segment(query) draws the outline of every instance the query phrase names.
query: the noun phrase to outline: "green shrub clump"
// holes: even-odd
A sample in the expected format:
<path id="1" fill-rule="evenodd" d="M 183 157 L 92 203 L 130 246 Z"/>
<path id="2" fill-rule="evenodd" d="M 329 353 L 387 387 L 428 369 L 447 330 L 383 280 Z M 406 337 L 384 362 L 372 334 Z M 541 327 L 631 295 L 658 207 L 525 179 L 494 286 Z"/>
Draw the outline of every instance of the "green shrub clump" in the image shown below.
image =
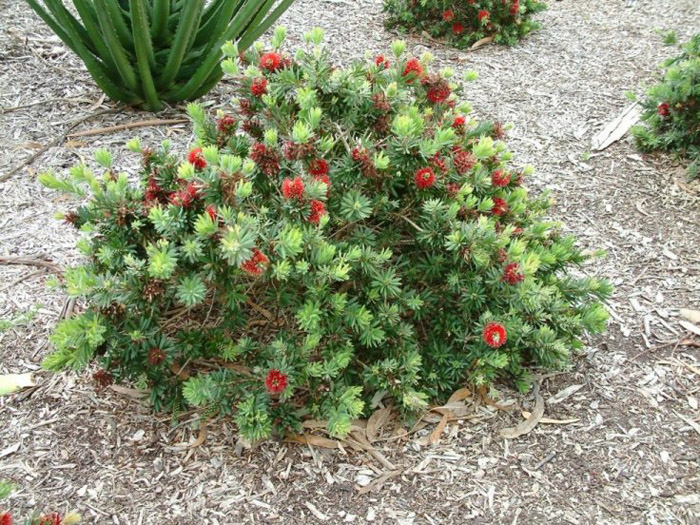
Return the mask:
<path id="1" fill-rule="evenodd" d="M 499 123 L 479 123 L 468 116 L 471 107 L 457 98 L 461 89 L 449 70 L 429 72 L 429 58 L 406 57 L 404 42 L 394 42 L 392 54 L 342 68 L 332 66 L 319 28 L 306 34 L 307 45 L 292 56 L 283 51 L 281 30 L 268 50 L 255 46 L 240 59 L 234 46 L 228 46 L 224 70 L 237 76 L 239 116 L 221 113 L 213 120 L 198 105 L 189 105 L 198 143 L 182 163 L 166 143 L 154 151 L 130 144 L 143 158 L 139 185 L 130 185 L 126 175 L 114 172 L 107 152 L 97 154 L 106 172 L 98 178 L 84 165 L 73 167 L 68 177 L 41 176 L 46 186 L 92 197 L 65 219 L 87 233 L 79 245 L 89 260 L 64 274 L 67 294 L 87 301 L 86 311 L 59 324 L 53 337 L 55 352 L 45 361 L 48 368 L 81 367 L 97 356 L 102 367 L 99 381 L 131 381 L 149 389 L 156 408 L 179 409 L 186 404 L 201 407 L 208 414 L 233 415 L 243 435 L 252 440 L 297 429 L 306 416 L 326 420 L 331 434 L 344 435 L 354 420 L 383 402 L 411 414 L 469 382 L 483 387 L 500 377 L 513 377 L 520 388 L 527 389 L 531 367 L 565 367 L 583 332 L 602 332 L 608 316 L 600 302 L 612 291 L 606 281 L 567 272 L 588 259 L 557 224 L 544 220 L 550 200 L 529 197 L 522 180 L 532 169 L 513 169 Z"/>
<path id="2" fill-rule="evenodd" d="M 665 72 L 662 81 L 650 88 L 643 103 L 642 125 L 635 126 L 632 130 L 639 148 L 644 151 L 653 151 L 658 150 L 674 152 L 681 157 L 690 159 L 691 163 L 687 169 L 691 178 L 697 177 L 700 172 L 700 32 L 687 43 L 681 47 L 682 52 L 679 56 L 666 60 L 663 65 Z"/>
<path id="3" fill-rule="evenodd" d="M 494 42 L 508 45 L 512 45 L 532 31 L 540 28 L 539 23 L 530 18 L 534 14 L 547 8 L 545 3 L 535 0 L 460 0 L 456 1 L 434 0 L 384 0 L 384 8 L 389 16 L 385 24 L 388 29 L 393 29 L 397 26 L 405 30 L 424 31 L 434 37 L 445 38 L 453 45 L 459 48 L 465 48 L 484 38 L 492 38 Z"/>

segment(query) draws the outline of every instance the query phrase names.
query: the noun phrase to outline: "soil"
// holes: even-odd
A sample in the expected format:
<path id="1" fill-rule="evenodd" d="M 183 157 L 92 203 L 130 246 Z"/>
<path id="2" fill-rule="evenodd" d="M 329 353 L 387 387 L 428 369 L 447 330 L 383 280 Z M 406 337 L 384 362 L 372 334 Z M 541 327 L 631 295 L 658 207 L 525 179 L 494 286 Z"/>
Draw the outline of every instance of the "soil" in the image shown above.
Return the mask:
<path id="1" fill-rule="evenodd" d="M 369 452 L 359 452 L 344 442 L 336 449 L 269 441 L 251 449 L 242 447 L 231 422 L 217 422 L 202 433 L 197 414 L 185 413 L 176 427 L 166 413 L 156 415 L 130 391 L 97 390 L 89 372 L 52 375 L 38 371 L 41 359 L 51 350 L 48 337 L 66 302 L 61 292 L 48 286 L 52 268 L 0 263 L 0 374 L 37 370 L 36 387 L 0 400 L 0 477 L 18 486 L 7 505 L 18 516 L 35 510 L 78 510 L 87 524 L 359 523 L 414 524 L 458 523 L 688 524 L 700 521 L 699 335 L 682 323 L 681 308 L 700 310 L 700 184 L 687 182 L 682 165 L 665 155 L 640 155 L 628 135 L 602 152 L 591 152 L 591 138 L 629 104 L 625 92 L 640 94 L 655 80 L 660 62 L 675 51 L 664 46 L 656 30 L 677 30 L 681 42 L 700 29 L 697 0 L 550 0 L 548 10 L 538 16 L 543 28 L 512 48 L 489 46 L 465 53 L 418 35 L 404 35 L 413 54 L 431 51 L 437 66 L 476 70 L 480 76 L 466 90 L 478 116 L 514 123 L 507 139 L 518 164 L 533 164 L 538 169 L 528 182 L 533 191 L 549 190 L 556 203 L 551 213 L 589 249 L 607 249 L 608 256 L 584 267 L 585 273 L 611 278 L 617 290 L 609 305 L 612 317 L 608 334 L 590 341 L 567 372 L 543 377 L 541 387 L 547 422 L 515 440 L 503 439 L 498 431 L 523 420 L 520 409 L 533 410 L 533 394 L 519 396 L 505 383 L 489 393 L 512 410 L 476 403 L 471 414 L 448 424 L 437 444 L 426 445 L 433 423 L 402 439 L 392 439 L 391 422 Z M 119 108 L 100 94 L 81 64 L 22 1 L 0 0 L 0 257 L 48 258 L 62 268 L 79 261 L 74 232 L 52 216 L 70 203 L 36 183 L 36 173 L 49 169 L 60 171 L 81 160 L 89 161 L 97 148 L 111 148 L 117 165 L 133 171 L 138 160 L 122 148 L 132 135 L 151 145 L 168 138 L 183 151 L 191 139 L 188 124 L 172 124 L 76 138 L 64 134 L 154 118 L 149 114 Z M 293 47 L 310 27 L 323 26 L 337 62 L 387 50 L 395 35 L 383 28 L 381 0 L 298 0 L 283 18 Z M 204 101 L 213 108 L 228 104 L 233 92 L 224 81 Z M 157 118 L 181 119 L 184 108 L 171 108 Z"/>

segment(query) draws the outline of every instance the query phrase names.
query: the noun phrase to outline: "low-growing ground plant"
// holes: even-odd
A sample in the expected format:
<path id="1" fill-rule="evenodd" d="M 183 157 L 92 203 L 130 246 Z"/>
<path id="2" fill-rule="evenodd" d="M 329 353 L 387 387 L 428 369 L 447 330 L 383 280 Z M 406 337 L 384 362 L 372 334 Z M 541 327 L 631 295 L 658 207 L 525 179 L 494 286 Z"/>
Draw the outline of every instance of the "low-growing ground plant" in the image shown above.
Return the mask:
<path id="1" fill-rule="evenodd" d="M 576 270 L 589 258 L 558 225 L 545 219 L 550 203 L 546 196 L 531 198 L 522 181 L 533 170 L 512 168 L 501 123 L 480 123 L 469 117 L 470 105 L 459 100 L 461 88 L 450 70 L 430 72 L 430 57 L 407 57 L 404 42 L 395 42 L 390 53 L 342 68 L 332 66 L 319 29 L 306 34 L 307 46 L 291 55 L 283 49 L 284 31 L 278 27 L 269 49 L 257 45 L 242 56 L 229 44 L 224 69 L 238 81 L 238 114 L 220 112 L 214 120 L 197 104 L 189 107 L 198 140 L 183 162 L 166 143 L 152 150 L 133 140 L 129 147 L 143 157 L 138 185 L 114 169 L 108 152 L 98 152 L 101 175 L 80 164 L 65 177 L 41 175 L 44 185 L 89 199 L 64 219 L 86 233 L 78 245 L 88 260 L 65 272 L 65 291 L 85 303 L 84 312 L 59 324 L 52 338 L 55 351 L 44 363 L 49 369 L 81 368 L 96 357 L 101 367 L 95 378 L 102 384 L 130 381 L 149 390 L 156 409 L 180 410 L 185 405 L 201 406 L 207 416 L 232 415 L 244 437 L 254 440 L 295 430 L 306 417 L 326 420 L 330 434 L 345 435 L 353 421 L 384 402 L 410 415 L 468 383 L 484 388 L 498 378 L 512 378 L 520 389 L 528 389 L 532 367 L 559 368 L 566 366 L 585 332 L 602 332 L 608 316 L 601 302 L 612 290 L 607 283 Z"/>
<path id="2" fill-rule="evenodd" d="M 681 48 L 681 53 L 676 57 L 666 60 L 663 65 L 664 75 L 660 82 L 649 89 L 642 103 L 644 110 L 641 118 L 644 123 L 634 127 L 632 131 L 640 149 L 644 151 L 654 151 L 658 150 L 672 152 L 691 161 L 687 171 L 692 179 L 700 174 L 700 32 Z"/>
<path id="3" fill-rule="evenodd" d="M 530 32 L 539 28 L 539 23 L 531 19 L 531 15 L 546 9 L 546 3 L 535 0 L 384 0 L 384 8 L 388 15 L 385 25 L 390 29 L 398 28 L 411 31 L 424 31 L 434 37 L 445 38 L 453 45 L 459 48 L 468 47 L 483 39 L 491 39 L 496 43 L 512 45 Z"/>

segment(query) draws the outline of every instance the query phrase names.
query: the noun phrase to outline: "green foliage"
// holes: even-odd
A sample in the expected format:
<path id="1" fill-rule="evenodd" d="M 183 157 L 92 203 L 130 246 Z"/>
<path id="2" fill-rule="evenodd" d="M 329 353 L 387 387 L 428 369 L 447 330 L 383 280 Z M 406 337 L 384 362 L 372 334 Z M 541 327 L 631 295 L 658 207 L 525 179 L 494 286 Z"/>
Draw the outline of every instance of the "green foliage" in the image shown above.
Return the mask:
<path id="1" fill-rule="evenodd" d="M 700 175 L 700 32 L 687 43 L 681 47 L 681 54 L 664 62 L 664 75 L 660 82 L 649 89 L 643 104 L 642 124 L 634 127 L 632 131 L 640 149 L 644 151 L 662 150 L 676 153 L 679 157 L 688 158 L 691 162 L 687 170 L 692 179 Z M 666 37 L 666 42 L 675 43 L 675 35 Z"/>
<path id="2" fill-rule="evenodd" d="M 482 39 L 492 37 L 494 42 L 511 46 L 530 32 L 539 28 L 541 24 L 531 19 L 531 15 L 546 9 L 546 3 L 536 0 L 384 0 L 384 9 L 389 15 L 385 23 L 388 29 L 398 28 L 418 32 L 424 31 L 434 37 L 445 38 L 457 48 L 467 48 Z"/>
<path id="3" fill-rule="evenodd" d="M 13 491 L 14 490 L 14 486 L 10 483 L 5 481 L 0 481 L 0 500 L 2 500 L 8 498 Z"/>
<path id="4" fill-rule="evenodd" d="M 161 109 L 164 101 L 172 103 L 195 99 L 207 93 L 221 77 L 220 61 L 222 56 L 221 48 L 227 40 L 237 41 L 240 49 L 245 49 L 267 30 L 291 4 L 293 0 L 139 0 L 73 0 L 77 17 L 65 7 L 62 0 L 26 0 L 29 5 L 69 48 L 81 58 L 96 83 L 111 99 L 155 111 Z"/>
<path id="5" fill-rule="evenodd" d="M 563 368 L 585 332 L 602 332 L 608 318 L 601 301 L 611 294 L 610 284 L 575 269 L 589 258 L 554 224 L 544 219 L 550 205 L 546 196 L 532 199 L 521 182 L 533 169 L 512 169 L 500 123 L 479 123 L 467 115 L 470 105 L 458 102 L 461 87 L 404 54 L 405 44 L 396 42 L 394 65 L 357 63 L 333 69 L 319 29 L 306 34 L 307 46 L 292 57 L 279 48 L 283 39 L 277 31 L 273 50 L 252 49 L 226 69 L 245 72 L 235 81 L 242 120 L 220 113 L 215 121 L 198 104 L 189 106 L 198 142 L 186 161 L 178 161 L 167 144 L 156 150 L 143 149 L 139 185 L 124 185 L 111 168 L 105 177 L 95 177 L 87 168 L 69 171 L 68 177 L 43 176 L 42 181 L 51 188 L 92 193 L 91 198 L 66 218 L 83 232 L 87 263 L 66 272 L 65 289 L 88 304 L 86 312 L 57 326 L 50 367 L 83 364 L 94 351 L 103 369 L 99 380 L 131 381 L 150 388 L 156 409 L 197 406 L 208 415 L 232 416 L 246 438 L 253 440 L 297 430 L 305 417 L 326 420 L 329 432 L 340 436 L 382 399 L 409 414 L 443 399 L 465 383 L 487 384 L 499 378 L 513 378 L 520 388 L 527 388 L 531 367 Z"/>

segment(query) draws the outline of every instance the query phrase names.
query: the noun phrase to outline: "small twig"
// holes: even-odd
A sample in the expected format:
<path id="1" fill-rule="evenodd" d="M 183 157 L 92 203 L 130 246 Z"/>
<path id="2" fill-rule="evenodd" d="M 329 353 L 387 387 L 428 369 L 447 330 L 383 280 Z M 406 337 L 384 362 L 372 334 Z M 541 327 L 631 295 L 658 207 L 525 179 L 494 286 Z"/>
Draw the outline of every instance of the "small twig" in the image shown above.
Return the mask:
<path id="1" fill-rule="evenodd" d="M 0 175 L 0 182 L 4 182 L 23 168 L 33 163 L 38 158 L 51 148 L 58 144 L 66 138 L 72 130 L 82 123 L 101 115 L 118 111 L 118 108 L 102 110 L 91 114 L 72 122 L 65 132 L 58 136 L 42 147 L 38 151 L 31 155 L 14 168 L 4 175 Z"/>
<path id="2" fill-rule="evenodd" d="M 555 450 L 554 452 L 552 452 L 543 459 L 535 466 L 533 470 L 538 470 L 543 466 L 553 460 L 557 453 Z"/>
<path id="3" fill-rule="evenodd" d="M 182 119 L 158 119 L 133 122 L 125 124 L 83 131 L 73 134 L 68 135 L 69 138 L 85 137 L 111 133 L 135 128 L 142 127 L 163 126 L 181 124 L 189 122 L 188 119 L 180 118 Z"/>
<path id="4" fill-rule="evenodd" d="M 61 269 L 56 263 L 38 258 L 24 257 L 0 257 L 0 265 L 26 265 L 47 268 L 57 273 L 61 273 Z"/>

